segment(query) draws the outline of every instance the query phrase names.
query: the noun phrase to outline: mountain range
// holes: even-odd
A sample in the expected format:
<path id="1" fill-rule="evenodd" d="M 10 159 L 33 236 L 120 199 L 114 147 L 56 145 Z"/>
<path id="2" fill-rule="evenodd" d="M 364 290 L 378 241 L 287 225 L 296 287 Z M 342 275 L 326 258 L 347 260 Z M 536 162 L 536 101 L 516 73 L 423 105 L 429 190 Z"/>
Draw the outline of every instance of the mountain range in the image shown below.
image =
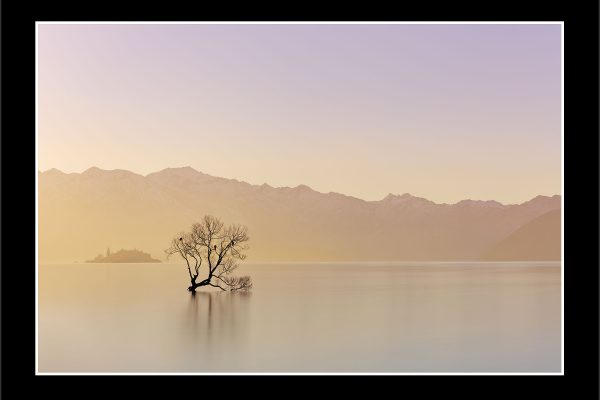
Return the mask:
<path id="1" fill-rule="evenodd" d="M 43 263 L 73 262 L 87 259 L 100 248 L 144 248 L 156 258 L 165 259 L 163 250 L 169 246 L 170 239 L 208 213 L 217 216 L 227 223 L 240 223 L 248 226 L 250 238 L 249 261 L 314 261 L 421 260 L 479 260 L 560 259 L 560 246 L 556 249 L 556 237 L 560 238 L 560 196 L 538 196 L 524 203 L 507 205 L 494 201 L 465 200 L 452 204 L 438 203 L 406 193 L 401 195 L 391 194 L 378 201 L 368 201 L 337 193 L 320 193 L 305 185 L 277 188 L 207 175 L 190 167 L 170 168 L 144 176 L 125 170 L 104 170 L 93 167 L 81 173 L 64 173 L 56 169 L 38 173 L 39 260 Z M 527 224 L 551 211 L 553 222 L 527 228 Z M 535 246 L 535 251 L 528 253 L 528 246 Z M 539 235 L 546 230 L 552 235 Z"/>
<path id="2" fill-rule="evenodd" d="M 552 210 L 534 219 L 518 229 L 510 235 L 493 246 L 482 256 L 483 260 L 514 260 L 514 259 L 531 261 L 548 260 L 559 260 L 561 251 L 561 215 L 560 210 Z"/>

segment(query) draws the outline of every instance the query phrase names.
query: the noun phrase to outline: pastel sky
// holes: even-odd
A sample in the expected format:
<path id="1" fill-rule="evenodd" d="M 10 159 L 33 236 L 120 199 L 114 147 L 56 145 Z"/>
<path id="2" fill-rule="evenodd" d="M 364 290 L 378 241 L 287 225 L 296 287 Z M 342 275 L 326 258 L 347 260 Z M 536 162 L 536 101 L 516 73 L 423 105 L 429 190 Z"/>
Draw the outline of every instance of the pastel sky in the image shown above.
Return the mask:
<path id="1" fill-rule="evenodd" d="M 438 202 L 454 203 L 462 199 L 498 200 L 504 203 L 520 203 L 538 195 L 561 194 L 561 25 L 547 25 L 67 25 L 38 25 L 38 170 L 57 168 L 65 172 L 80 172 L 94 165 L 106 169 L 127 169 L 144 175 L 167 167 L 190 166 L 208 174 L 275 186 L 307 185 L 321 192 L 338 192 L 369 200 L 378 200 L 390 193 L 409 193 Z"/>

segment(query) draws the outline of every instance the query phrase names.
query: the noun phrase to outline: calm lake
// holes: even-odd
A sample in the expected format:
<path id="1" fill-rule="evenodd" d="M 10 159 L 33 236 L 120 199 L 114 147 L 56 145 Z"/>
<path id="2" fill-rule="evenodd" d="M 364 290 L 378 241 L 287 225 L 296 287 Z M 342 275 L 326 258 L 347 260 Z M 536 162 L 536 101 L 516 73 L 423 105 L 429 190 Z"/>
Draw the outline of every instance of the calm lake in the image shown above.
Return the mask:
<path id="1" fill-rule="evenodd" d="M 236 273 L 252 276 L 254 287 L 248 294 L 200 290 L 194 297 L 188 292 L 189 278 L 184 264 L 53 264 L 39 266 L 38 366 L 40 372 L 333 372 L 561 372 L 561 306 L 560 263 L 375 263 L 316 263 L 242 264 Z"/>

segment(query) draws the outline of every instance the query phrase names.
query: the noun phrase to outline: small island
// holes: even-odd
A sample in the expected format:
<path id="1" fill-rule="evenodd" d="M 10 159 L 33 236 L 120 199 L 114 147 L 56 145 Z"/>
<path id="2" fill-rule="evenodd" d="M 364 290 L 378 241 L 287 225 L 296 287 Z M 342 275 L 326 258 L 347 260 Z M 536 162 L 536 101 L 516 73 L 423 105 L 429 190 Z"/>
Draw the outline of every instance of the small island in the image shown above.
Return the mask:
<path id="1" fill-rule="evenodd" d="M 151 263 L 162 262 L 158 259 L 154 259 L 147 253 L 145 253 L 136 249 L 130 250 L 122 249 L 114 253 L 111 253 L 110 249 L 107 249 L 105 256 L 98 254 L 94 259 L 85 261 L 87 263 Z"/>

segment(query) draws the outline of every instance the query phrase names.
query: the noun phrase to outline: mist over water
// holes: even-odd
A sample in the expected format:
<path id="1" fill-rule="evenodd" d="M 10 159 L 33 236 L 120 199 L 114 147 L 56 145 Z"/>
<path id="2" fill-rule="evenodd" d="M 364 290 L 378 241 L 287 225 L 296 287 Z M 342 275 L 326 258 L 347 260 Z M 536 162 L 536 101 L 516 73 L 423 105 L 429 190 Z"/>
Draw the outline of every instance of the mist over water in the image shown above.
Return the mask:
<path id="1" fill-rule="evenodd" d="M 184 264 L 48 264 L 39 266 L 39 372 L 560 372 L 561 336 L 560 263 L 410 263 L 291 263 L 243 264 L 239 273 L 251 275 L 255 287 L 248 293 L 229 293 L 217 291 L 198 291 L 194 297 L 186 291 L 189 281 Z"/>

